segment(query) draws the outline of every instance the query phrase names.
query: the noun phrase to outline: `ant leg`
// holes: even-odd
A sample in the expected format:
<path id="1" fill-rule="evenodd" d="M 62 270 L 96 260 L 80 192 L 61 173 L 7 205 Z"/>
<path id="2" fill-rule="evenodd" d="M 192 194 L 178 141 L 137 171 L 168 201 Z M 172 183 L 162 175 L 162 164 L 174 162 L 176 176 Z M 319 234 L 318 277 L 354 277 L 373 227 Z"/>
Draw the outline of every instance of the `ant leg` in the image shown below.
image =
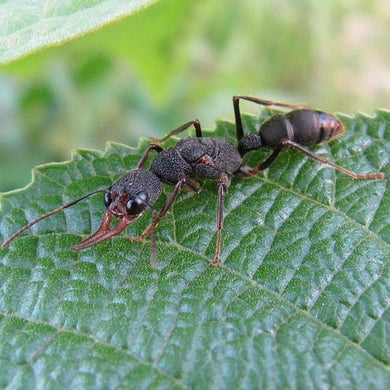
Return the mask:
<path id="1" fill-rule="evenodd" d="M 158 225 L 161 219 L 166 215 L 178 194 L 183 187 L 188 184 L 195 188 L 199 189 L 199 184 L 192 180 L 187 178 L 183 178 L 175 185 L 174 189 L 169 196 L 166 202 L 162 208 L 159 213 L 158 213 L 153 210 L 153 215 L 152 220 L 150 224 L 139 237 L 129 237 L 130 240 L 138 242 L 138 241 L 142 241 L 151 234 L 151 264 L 153 268 L 157 263 L 156 237 L 155 232 Z"/>
<path id="2" fill-rule="evenodd" d="M 237 140 L 240 141 L 243 137 L 243 129 L 241 115 L 240 111 L 239 104 L 240 99 L 266 106 L 276 106 L 294 109 L 304 108 L 308 108 L 309 106 L 305 104 L 291 104 L 262 99 L 254 97 L 243 95 L 234 95 L 233 98 L 233 104 L 235 117 L 236 127 L 236 132 Z"/>
<path id="3" fill-rule="evenodd" d="M 150 261 L 151 267 L 154 268 L 157 266 L 157 247 L 156 232 L 154 228 L 153 230 L 150 235 L 151 235 L 151 242 Z M 156 211 L 154 210 L 152 210 L 153 214 L 152 220 L 152 224 L 154 224 L 154 222 L 158 215 Z"/>
<path id="4" fill-rule="evenodd" d="M 284 145 L 279 145 L 279 146 L 275 148 L 269 157 L 255 168 L 251 168 L 246 166 L 242 166 L 240 172 L 242 174 L 245 176 L 249 177 L 257 174 L 262 171 L 266 169 L 272 164 L 279 154 L 285 147 Z"/>
<path id="5" fill-rule="evenodd" d="M 150 144 L 146 150 L 144 154 L 138 163 L 136 167 L 136 169 L 142 169 L 144 166 L 148 158 L 149 154 L 151 150 L 156 150 L 158 153 L 162 151 L 164 149 L 160 146 L 155 144 Z"/>
<path id="6" fill-rule="evenodd" d="M 172 136 L 180 133 L 184 131 L 188 128 L 193 125 L 195 129 L 197 138 L 202 138 L 202 133 L 200 124 L 199 120 L 195 119 L 186 123 L 170 132 L 170 133 L 161 139 L 158 139 L 151 137 L 150 140 L 157 143 L 162 143 L 168 139 Z M 155 144 L 150 144 L 143 156 L 136 166 L 137 169 L 143 168 L 149 156 L 150 150 L 157 150 L 155 151 L 160 152 L 164 149 L 160 146 Z"/>
<path id="7" fill-rule="evenodd" d="M 303 146 L 295 142 L 286 140 L 287 141 L 283 141 L 283 145 L 286 146 L 293 147 L 297 149 L 319 163 L 328 165 L 337 170 L 355 179 L 384 179 L 385 175 L 382 173 L 357 174 L 346 169 L 332 162 L 325 158 L 319 156 L 309 150 Z"/>
<path id="8" fill-rule="evenodd" d="M 221 245 L 222 239 L 222 233 L 224 217 L 223 213 L 224 205 L 224 200 L 227 190 L 229 186 L 230 182 L 229 178 L 225 177 L 218 181 L 218 190 L 217 213 L 217 238 L 215 254 L 214 259 L 210 264 L 212 266 L 218 266 L 220 262 Z"/>
<path id="9" fill-rule="evenodd" d="M 244 135 L 241 116 L 239 105 L 239 96 L 233 96 L 233 105 L 235 118 L 236 130 L 236 137 L 238 142 L 242 139 Z"/>
<path id="10" fill-rule="evenodd" d="M 187 182 L 188 180 L 187 178 L 183 178 L 175 185 L 174 189 L 168 198 L 166 202 L 158 214 L 154 215 L 150 224 L 144 231 L 141 236 L 137 237 L 129 237 L 133 241 L 142 241 L 147 237 L 154 232 L 160 221 L 167 213 L 169 209 L 173 203 L 176 197 L 180 191 Z"/>
<path id="11" fill-rule="evenodd" d="M 293 109 L 305 108 L 309 108 L 309 106 L 308 105 L 303 103 L 299 104 L 292 104 L 280 102 L 277 102 L 273 101 L 245 95 L 237 95 L 233 98 L 249 101 L 258 104 L 266 106 L 276 106 L 288 108 Z"/>
<path id="12" fill-rule="evenodd" d="M 176 135 L 184 131 L 190 127 L 190 126 L 194 126 L 196 133 L 196 137 L 201 138 L 202 136 L 201 126 L 199 120 L 195 119 L 195 120 L 190 121 L 177 128 L 173 130 L 164 137 L 160 139 L 153 138 L 149 138 L 154 142 L 161 143 L 165 141 L 171 137 L 171 136 Z"/>

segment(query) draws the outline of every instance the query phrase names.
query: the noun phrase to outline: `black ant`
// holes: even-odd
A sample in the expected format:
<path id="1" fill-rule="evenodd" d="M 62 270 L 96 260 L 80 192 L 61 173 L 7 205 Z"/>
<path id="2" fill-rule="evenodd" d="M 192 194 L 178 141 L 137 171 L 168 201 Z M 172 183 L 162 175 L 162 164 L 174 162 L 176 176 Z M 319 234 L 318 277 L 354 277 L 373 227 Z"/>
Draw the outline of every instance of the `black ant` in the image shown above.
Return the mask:
<path id="1" fill-rule="evenodd" d="M 2 244 L 3 248 L 25 231 L 38 222 L 61 211 L 98 192 L 104 192 L 104 203 L 107 208 L 100 227 L 94 234 L 72 248 L 78 250 L 89 248 L 121 232 L 147 209 L 152 209 L 152 222 L 139 237 L 129 237 L 134 241 L 140 241 L 151 235 L 151 264 L 155 265 L 157 260 L 155 231 L 160 221 L 167 213 L 181 189 L 186 188 L 196 192 L 200 190 L 200 185 L 194 178 L 216 180 L 218 187 L 217 210 L 217 239 L 214 259 L 210 265 L 219 266 L 223 223 L 223 204 L 226 193 L 233 175 L 249 177 L 267 168 L 284 148 L 294 147 L 321 163 L 327 164 L 354 178 L 367 179 L 383 179 L 385 174 L 355 174 L 309 151 L 306 146 L 328 141 L 344 131 L 344 127 L 338 119 L 326 113 L 283 103 L 279 103 L 247 96 L 234 96 L 233 100 L 236 123 L 236 131 L 239 144 L 238 148 L 228 141 L 220 138 L 203 137 L 199 121 L 195 120 L 188 122 L 171 132 L 158 142 L 163 142 L 172 136 L 180 133 L 194 125 L 196 137 L 181 139 L 173 148 L 165 149 L 154 143 L 149 146 L 135 168 L 121 177 L 108 190 L 96 190 L 32 221 L 14 234 Z M 250 133 L 244 137 L 239 106 L 240 98 L 267 106 L 275 105 L 294 109 L 287 114 L 274 116 L 260 126 L 259 133 Z M 265 147 L 273 149 L 271 155 L 255 169 L 243 164 L 242 157 L 246 152 Z M 159 213 L 152 207 L 162 192 L 162 182 L 175 186 Z M 144 168 L 151 150 L 158 152 L 149 169 Z M 111 216 L 119 218 L 120 222 L 110 229 Z"/>

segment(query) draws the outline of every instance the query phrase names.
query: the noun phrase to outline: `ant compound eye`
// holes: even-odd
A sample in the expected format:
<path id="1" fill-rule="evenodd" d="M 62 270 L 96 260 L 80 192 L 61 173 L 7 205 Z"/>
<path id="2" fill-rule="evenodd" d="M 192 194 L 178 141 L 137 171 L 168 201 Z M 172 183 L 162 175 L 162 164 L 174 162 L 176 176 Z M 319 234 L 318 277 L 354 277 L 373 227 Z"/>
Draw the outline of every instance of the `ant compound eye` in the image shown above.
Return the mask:
<path id="1" fill-rule="evenodd" d="M 142 192 L 128 200 L 126 206 L 126 210 L 129 215 L 137 215 L 144 211 L 147 206 L 147 195 L 143 192 Z"/>
<path id="2" fill-rule="evenodd" d="M 108 191 L 106 192 L 105 192 L 103 200 L 104 201 L 104 205 L 108 208 L 112 201 L 111 193 Z"/>

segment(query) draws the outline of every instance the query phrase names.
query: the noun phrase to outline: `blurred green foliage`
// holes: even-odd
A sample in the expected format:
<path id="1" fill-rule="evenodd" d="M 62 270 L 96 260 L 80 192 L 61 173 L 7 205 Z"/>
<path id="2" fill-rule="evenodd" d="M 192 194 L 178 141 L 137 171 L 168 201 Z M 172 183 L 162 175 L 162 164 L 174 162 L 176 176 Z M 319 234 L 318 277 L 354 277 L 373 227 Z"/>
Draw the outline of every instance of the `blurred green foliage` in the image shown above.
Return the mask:
<path id="1" fill-rule="evenodd" d="M 107 139 L 136 145 L 140 137 L 160 135 L 190 119 L 198 117 L 205 128 L 213 128 L 215 118 L 232 118 L 231 95 L 239 93 L 292 102 L 303 101 L 330 112 L 341 111 L 350 113 L 360 110 L 371 112 L 377 107 L 388 107 L 390 92 L 390 4 L 384 0 L 327 1 L 303 0 L 298 1 L 276 0 L 270 2 L 263 0 L 163 0 L 137 14 L 66 44 L 37 53 L 3 68 L 0 75 L 0 192 L 28 184 L 31 167 L 45 162 L 69 159 L 71 149 L 76 147 L 103 148 Z M 248 106 L 247 111 L 257 112 L 256 108 Z"/>

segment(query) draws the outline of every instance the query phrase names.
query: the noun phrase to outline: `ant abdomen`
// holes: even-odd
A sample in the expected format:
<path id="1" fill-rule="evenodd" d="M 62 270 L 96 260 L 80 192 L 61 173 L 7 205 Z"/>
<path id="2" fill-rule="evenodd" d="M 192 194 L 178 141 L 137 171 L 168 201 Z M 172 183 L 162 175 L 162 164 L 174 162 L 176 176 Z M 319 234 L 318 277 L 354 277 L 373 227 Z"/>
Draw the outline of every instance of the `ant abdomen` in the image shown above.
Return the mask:
<path id="1" fill-rule="evenodd" d="M 344 134 L 344 126 L 340 120 L 334 116 L 321 111 L 309 109 L 296 109 L 285 114 L 281 114 L 273 116 L 267 120 L 261 125 L 258 133 L 250 133 L 240 139 L 238 148 L 242 156 L 252 150 L 257 150 L 263 147 L 274 149 L 281 147 L 283 141 L 291 141 L 302 146 L 310 146 L 329 141 L 339 135 Z"/>
<path id="2" fill-rule="evenodd" d="M 263 145 L 271 148 L 275 148 L 280 145 L 281 140 L 285 140 L 292 141 L 304 146 L 309 146 L 329 141 L 344 132 L 344 127 L 341 121 L 332 115 L 320 111 L 308 109 L 297 109 L 284 114 L 277 115 L 272 117 L 263 124 L 260 129 L 260 134 L 262 139 Z"/>

